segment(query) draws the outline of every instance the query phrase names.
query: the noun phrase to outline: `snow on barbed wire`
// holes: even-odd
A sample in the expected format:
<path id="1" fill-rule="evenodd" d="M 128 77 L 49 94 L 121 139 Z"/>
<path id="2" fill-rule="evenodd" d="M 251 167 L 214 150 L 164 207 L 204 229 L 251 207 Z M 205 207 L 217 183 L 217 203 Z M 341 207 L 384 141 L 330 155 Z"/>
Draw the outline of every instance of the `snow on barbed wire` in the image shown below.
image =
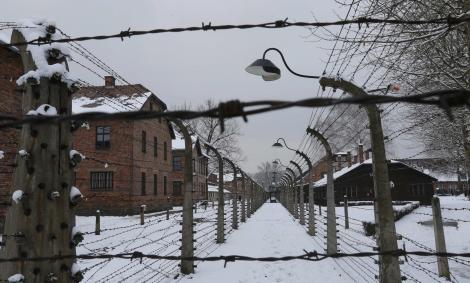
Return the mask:
<path id="1" fill-rule="evenodd" d="M 28 79 L 33 78 L 39 82 L 40 78 L 43 77 L 51 78 L 55 75 L 60 75 L 60 80 L 68 85 L 69 89 L 74 84 L 76 80 L 72 78 L 67 69 L 65 62 L 49 65 L 48 61 L 49 53 L 55 50 L 59 51 L 56 58 L 58 59 L 64 57 L 70 57 L 70 52 L 63 43 L 51 43 L 53 44 L 35 45 L 28 45 L 27 49 L 31 54 L 33 61 L 37 68 L 28 72 L 17 79 L 17 85 L 22 85 L 26 83 Z M 48 33 L 48 27 L 52 26 L 55 27 L 55 23 L 43 19 L 35 20 L 26 19 L 18 22 L 23 26 L 28 28 L 16 28 L 22 34 L 26 41 L 30 41 L 39 38 L 45 38 Z M 52 40 L 61 39 L 63 36 L 57 33 L 50 34 Z"/>
<path id="2" fill-rule="evenodd" d="M 19 203 L 23 197 L 24 196 L 24 192 L 21 190 L 15 190 L 12 195 L 12 199 L 15 203 Z"/>
<path id="3" fill-rule="evenodd" d="M 37 115 L 44 116 L 57 116 L 57 112 L 58 113 L 56 108 L 48 104 L 42 104 L 44 105 L 40 105 L 36 110 L 31 110 L 25 115 L 35 116 L 39 116 Z"/>

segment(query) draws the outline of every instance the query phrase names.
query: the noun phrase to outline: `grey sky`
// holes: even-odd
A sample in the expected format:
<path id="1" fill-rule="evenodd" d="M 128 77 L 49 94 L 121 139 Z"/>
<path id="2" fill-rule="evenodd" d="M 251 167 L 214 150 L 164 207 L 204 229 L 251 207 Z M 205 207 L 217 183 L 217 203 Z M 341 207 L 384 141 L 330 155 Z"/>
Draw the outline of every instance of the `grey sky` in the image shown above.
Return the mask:
<path id="1" fill-rule="evenodd" d="M 329 43 L 307 42 L 308 31 L 302 28 L 290 28 L 281 30 L 214 31 L 172 34 L 149 35 L 123 40 L 90 41 L 82 43 L 132 83 L 141 83 L 153 91 L 172 108 L 185 104 L 198 105 L 209 98 L 219 101 L 234 99 L 246 100 L 271 99 L 300 99 L 315 95 L 318 85 L 317 81 L 294 77 L 285 70 L 278 55 L 273 53 L 268 56 L 280 66 L 284 76 L 276 82 L 266 82 L 245 72 L 244 68 L 255 59 L 268 47 L 277 47 L 283 51 L 290 65 L 300 73 L 322 74 Z M 164 1 L 150 0 L 131 1 L 127 0 L 86 0 L 74 1 L 52 0 L 2 0 L 2 20 L 13 21 L 23 18 L 38 17 L 52 20 L 67 33 L 74 36 L 115 33 L 130 27 L 135 30 L 142 29 L 193 26 L 201 23 L 224 24 L 258 23 L 287 18 L 291 20 L 312 21 L 314 16 L 321 20 L 337 20 L 337 14 L 344 15 L 333 0 L 301 1 L 246 0 L 242 1 L 219 1 L 215 0 L 183 1 L 168 0 Z M 243 167 L 252 173 L 259 163 L 277 158 L 287 162 L 292 154 L 284 150 L 273 149 L 269 146 L 280 136 L 284 136 L 292 147 L 296 147 L 304 134 L 311 110 L 297 108 L 278 112 L 251 117 L 247 124 L 241 123 L 243 135 L 240 140 L 241 146 L 247 158 Z M 72 71 L 78 73 L 87 81 L 98 84 L 102 82 L 76 65 L 72 65 Z"/>

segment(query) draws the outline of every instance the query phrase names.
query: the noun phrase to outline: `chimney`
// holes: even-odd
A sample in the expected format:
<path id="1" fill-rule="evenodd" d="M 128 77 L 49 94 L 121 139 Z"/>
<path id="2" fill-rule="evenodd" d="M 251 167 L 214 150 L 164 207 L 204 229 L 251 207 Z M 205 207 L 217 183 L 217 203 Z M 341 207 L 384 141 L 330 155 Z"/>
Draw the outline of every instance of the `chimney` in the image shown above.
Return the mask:
<path id="1" fill-rule="evenodd" d="M 105 76 L 105 87 L 114 87 L 115 85 L 115 77 L 111 76 Z"/>
<path id="2" fill-rule="evenodd" d="M 370 158 L 369 153 L 369 149 L 365 151 L 365 160 L 368 160 Z"/>
<path id="3" fill-rule="evenodd" d="M 342 168 L 341 159 L 341 155 L 336 154 L 338 155 L 336 155 L 337 161 L 337 171 L 341 170 Z"/>
<path id="4" fill-rule="evenodd" d="M 358 146 L 358 153 L 359 159 L 359 163 L 363 163 L 364 161 L 364 154 L 363 145 L 361 141 Z"/>
<path id="5" fill-rule="evenodd" d="M 348 167 L 351 167 L 352 165 L 351 151 L 348 151 L 347 153 L 347 157 Z"/>

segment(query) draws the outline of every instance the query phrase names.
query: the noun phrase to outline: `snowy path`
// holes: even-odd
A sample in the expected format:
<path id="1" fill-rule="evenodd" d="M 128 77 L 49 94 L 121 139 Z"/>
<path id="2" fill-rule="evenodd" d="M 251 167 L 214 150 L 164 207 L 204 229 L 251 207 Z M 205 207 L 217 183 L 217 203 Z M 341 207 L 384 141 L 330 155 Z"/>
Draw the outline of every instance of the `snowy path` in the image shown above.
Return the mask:
<path id="1" fill-rule="evenodd" d="M 323 252 L 323 247 L 305 232 L 305 228 L 301 226 L 292 218 L 281 204 L 275 203 L 266 203 L 243 225 L 229 236 L 226 243 L 210 254 L 214 256 L 235 254 L 258 257 L 273 256 L 277 257 L 282 256 L 302 254 L 306 250 L 311 251 L 315 250 Z M 183 277 L 179 282 L 202 282 L 206 283 L 215 282 L 222 282 L 226 283 L 237 282 L 350 282 L 331 258 L 320 262 L 311 262 L 298 260 L 285 262 L 228 262 L 226 269 L 223 262 L 209 262 L 199 263 L 194 275 Z"/>

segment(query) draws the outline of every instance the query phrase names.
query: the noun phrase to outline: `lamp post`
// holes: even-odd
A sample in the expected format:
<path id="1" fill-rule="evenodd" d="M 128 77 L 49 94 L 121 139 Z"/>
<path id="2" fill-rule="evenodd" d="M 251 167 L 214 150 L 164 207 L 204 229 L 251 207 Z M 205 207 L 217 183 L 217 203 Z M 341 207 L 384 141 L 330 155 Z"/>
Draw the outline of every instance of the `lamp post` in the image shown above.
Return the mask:
<path id="1" fill-rule="evenodd" d="M 388 167 L 386 157 L 383 132 L 380 115 L 377 105 L 373 104 L 369 104 L 365 106 L 369 120 L 370 132 L 373 154 L 372 158 L 373 162 L 374 187 L 375 197 L 375 218 L 377 226 L 378 244 L 380 251 L 384 252 L 398 250 L 391 195 L 389 187 L 389 180 Z M 262 59 L 257 60 L 245 69 L 249 73 L 260 76 L 266 81 L 279 80 L 281 72 L 273 63 L 265 58 L 266 53 L 270 51 L 275 51 L 280 54 L 284 64 L 291 73 L 297 76 L 305 78 L 319 79 L 320 85 L 324 88 L 329 87 L 335 89 L 339 89 L 355 97 L 363 97 L 369 95 L 364 89 L 351 82 L 341 79 L 330 77 L 304 75 L 294 72 L 288 65 L 281 51 L 275 48 L 269 48 L 265 50 Z M 382 283 L 391 283 L 402 282 L 399 264 L 398 257 L 393 255 L 385 255 L 379 257 L 379 281 Z"/>
<path id="2" fill-rule="evenodd" d="M 291 168 L 287 167 L 286 169 L 291 175 L 291 186 L 292 194 L 288 194 L 288 201 L 290 213 L 295 216 L 295 211 L 294 213 L 295 205 L 295 190 L 294 186 L 295 186 L 296 175 L 294 171 Z"/>
<path id="3" fill-rule="evenodd" d="M 327 226 L 327 254 L 331 255 L 337 252 L 336 218 L 335 207 L 335 194 L 334 190 L 333 167 L 333 156 L 331 148 L 327 140 L 321 133 L 316 130 L 312 128 L 307 128 L 307 133 L 318 139 L 325 149 L 327 166 Z"/>
<path id="4" fill-rule="evenodd" d="M 294 185 L 294 216 L 295 218 L 299 218 L 299 209 L 300 211 L 300 217 L 304 216 L 303 215 L 302 211 L 303 212 L 300 208 L 299 192 L 297 190 L 295 184 Z M 300 189 L 303 185 L 303 175 L 302 170 L 299 164 L 293 161 L 290 161 L 290 163 L 294 165 L 298 170 L 300 173 L 299 177 L 300 179 Z M 302 222 L 302 218 L 300 218 L 301 220 Z"/>
<path id="5" fill-rule="evenodd" d="M 227 162 L 232 168 L 233 170 L 232 191 L 232 228 L 234 229 L 238 229 L 238 209 L 237 204 L 238 188 L 237 173 L 238 169 L 234 163 L 229 159 L 223 156 L 223 160 Z"/>
<path id="6" fill-rule="evenodd" d="M 224 243 L 225 239 L 224 238 L 224 186 L 223 174 L 224 176 L 223 168 L 224 164 L 223 159 L 218 150 L 211 145 L 207 143 L 204 145 L 210 150 L 217 156 L 218 162 L 218 181 L 219 185 L 218 190 L 218 203 L 217 222 L 217 226 L 216 243 Z"/>
<path id="7" fill-rule="evenodd" d="M 301 177 L 299 204 L 300 204 L 299 208 L 300 212 L 300 223 L 301 225 L 305 225 L 305 216 L 304 203 L 305 205 L 304 196 L 304 191 L 303 187 L 304 175 L 301 170 L 302 169 L 299 169 L 300 173 L 300 179 Z M 279 142 L 282 141 L 284 145 L 287 149 L 292 151 L 299 155 L 305 160 L 308 165 L 309 171 L 311 171 L 312 167 L 312 166 L 311 162 L 307 155 L 302 152 L 293 149 L 289 147 L 288 146 L 284 138 L 278 138 L 276 142 L 276 143 L 273 144 L 273 147 L 283 147 L 283 145 Z M 291 163 L 293 163 L 292 160 Z"/>

